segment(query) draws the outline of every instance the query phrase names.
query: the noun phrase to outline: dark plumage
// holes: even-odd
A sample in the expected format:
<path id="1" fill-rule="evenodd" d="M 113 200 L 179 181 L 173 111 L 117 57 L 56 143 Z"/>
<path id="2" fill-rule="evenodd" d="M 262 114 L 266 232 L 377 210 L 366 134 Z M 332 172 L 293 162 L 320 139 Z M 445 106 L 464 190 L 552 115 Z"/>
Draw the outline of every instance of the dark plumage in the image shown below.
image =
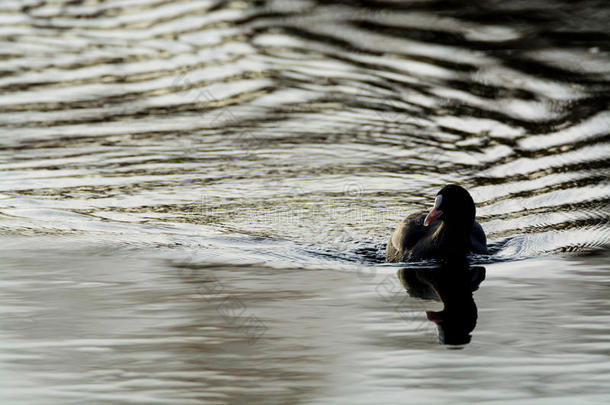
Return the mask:
<path id="1" fill-rule="evenodd" d="M 474 202 L 467 190 L 460 186 L 452 184 L 444 187 L 437 195 L 434 208 L 428 213 L 417 213 L 407 216 L 396 228 L 387 245 L 386 252 L 386 262 L 398 262 L 437 258 L 438 259 L 451 259 L 464 257 L 470 252 L 484 254 L 488 253 L 485 234 L 480 224 L 475 221 L 475 207 Z"/>

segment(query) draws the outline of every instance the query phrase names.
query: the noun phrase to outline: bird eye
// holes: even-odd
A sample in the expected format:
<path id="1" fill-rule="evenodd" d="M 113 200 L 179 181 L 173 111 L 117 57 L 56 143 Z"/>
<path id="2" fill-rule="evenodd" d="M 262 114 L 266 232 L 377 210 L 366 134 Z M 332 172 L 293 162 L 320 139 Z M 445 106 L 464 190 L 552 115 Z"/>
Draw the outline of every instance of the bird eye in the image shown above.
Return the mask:
<path id="1" fill-rule="evenodd" d="M 438 194 L 435 199 L 434 208 L 437 209 L 439 208 L 442 202 L 442 195 Z"/>

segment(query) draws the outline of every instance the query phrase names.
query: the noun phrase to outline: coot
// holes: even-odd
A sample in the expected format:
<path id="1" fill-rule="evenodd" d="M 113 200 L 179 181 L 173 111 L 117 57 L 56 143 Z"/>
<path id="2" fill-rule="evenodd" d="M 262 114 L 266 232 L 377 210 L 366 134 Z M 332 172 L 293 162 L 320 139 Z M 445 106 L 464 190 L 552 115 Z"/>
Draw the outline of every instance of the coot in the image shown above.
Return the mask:
<path id="1" fill-rule="evenodd" d="M 386 252 L 386 262 L 401 262 L 435 258 L 440 259 L 451 259 L 464 257 L 470 252 L 484 254 L 488 254 L 485 234 L 480 224 L 475 221 L 475 207 L 474 202 L 468 191 L 459 185 L 452 184 L 444 187 L 439 191 L 435 199 L 434 206 L 429 213 L 415 213 L 408 216 L 397 226 L 387 245 Z"/>

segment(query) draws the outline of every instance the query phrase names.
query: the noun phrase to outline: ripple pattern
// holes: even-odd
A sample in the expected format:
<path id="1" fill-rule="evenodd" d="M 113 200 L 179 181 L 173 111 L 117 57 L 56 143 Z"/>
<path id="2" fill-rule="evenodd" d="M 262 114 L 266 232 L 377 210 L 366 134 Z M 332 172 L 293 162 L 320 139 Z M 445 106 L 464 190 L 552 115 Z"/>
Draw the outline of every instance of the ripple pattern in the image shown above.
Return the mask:
<path id="1" fill-rule="evenodd" d="M 397 4 L 386 2 L 256 2 L 127 0 L 43 2 L 3 1 L 0 5 L 0 162 L 0 227 L 6 233 L 95 233 L 108 238 L 149 225 L 163 233 L 182 234 L 226 232 L 284 239 L 336 249 L 353 249 L 364 244 L 381 245 L 397 221 L 410 211 L 423 208 L 441 185 L 457 181 L 472 189 L 481 221 L 492 241 L 505 244 L 500 256 L 533 256 L 555 251 L 592 249 L 609 244 L 610 150 L 610 36 L 607 25 L 610 7 L 575 11 L 569 2 L 528 2 L 527 9 L 490 0 L 477 7 L 456 7 L 440 1 Z"/>

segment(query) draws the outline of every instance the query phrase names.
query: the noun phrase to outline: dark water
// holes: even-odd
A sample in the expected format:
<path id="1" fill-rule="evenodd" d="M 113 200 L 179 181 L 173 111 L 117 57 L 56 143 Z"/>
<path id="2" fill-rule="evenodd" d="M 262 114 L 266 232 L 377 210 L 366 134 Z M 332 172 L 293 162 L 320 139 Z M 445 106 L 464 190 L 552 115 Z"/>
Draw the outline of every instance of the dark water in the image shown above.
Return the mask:
<path id="1" fill-rule="evenodd" d="M 607 403 L 610 398 L 610 269 L 608 262 L 610 181 L 610 5 L 601 1 L 371 2 L 279 1 L 257 2 L 120 0 L 77 1 L 4 1 L 0 3 L 0 284 L 0 398 L 3 403 L 440 403 L 453 402 L 564 403 Z M 408 213 L 428 207 L 439 187 L 457 181 L 470 189 L 494 252 L 469 269 L 383 265 L 384 244 L 396 223 Z"/>

